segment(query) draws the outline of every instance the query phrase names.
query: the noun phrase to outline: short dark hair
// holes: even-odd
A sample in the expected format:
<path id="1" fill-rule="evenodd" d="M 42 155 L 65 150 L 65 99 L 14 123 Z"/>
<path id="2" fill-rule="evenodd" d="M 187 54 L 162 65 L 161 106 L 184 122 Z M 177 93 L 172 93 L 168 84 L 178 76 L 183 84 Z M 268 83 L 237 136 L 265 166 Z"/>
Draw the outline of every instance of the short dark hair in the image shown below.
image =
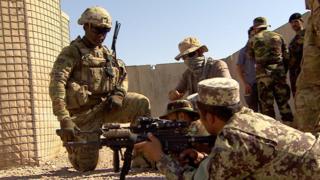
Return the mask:
<path id="1" fill-rule="evenodd" d="M 301 19 L 302 21 L 302 15 L 299 13 L 296 13 L 292 14 L 289 18 L 289 23 L 293 21 L 294 20 Z"/>
<path id="2" fill-rule="evenodd" d="M 205 104 L 199 101 L 197 101 L 197 106 L 200 112 L 204 115 L 208 113 L 209 113 L 218 117 L 225 122 L 229 121 L 229 120 L 235 113 L 239 112 L 242 107 L 241 103 L 240 102 L 234 105 L 230 106 L 214 106 Z"/>

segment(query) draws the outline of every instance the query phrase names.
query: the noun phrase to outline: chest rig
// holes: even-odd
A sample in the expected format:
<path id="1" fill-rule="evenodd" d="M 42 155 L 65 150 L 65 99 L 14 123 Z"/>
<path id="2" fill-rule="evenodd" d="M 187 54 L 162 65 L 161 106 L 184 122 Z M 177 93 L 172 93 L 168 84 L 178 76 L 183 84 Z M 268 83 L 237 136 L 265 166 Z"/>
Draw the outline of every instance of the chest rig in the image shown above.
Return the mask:
<path id="1" fill-rule="evenodd" d="M 103 47 L 96 49 L 91 49 L 87 48 L 81 40 L 77 40 L 74 44 L 80 53 L 81 58 L 77 63 L 74 68 L 71 77 L 72 81 L 77 83 L 81 86 L 86 86 L 91 95 L 96 96 L 102 96 L 107 95 L 111 92 L 121 83 L 120 80 L 122 76 L 121 73 L 123 72 L 116 61 L 113 57 L 110 52 L 107 48 Z"/>

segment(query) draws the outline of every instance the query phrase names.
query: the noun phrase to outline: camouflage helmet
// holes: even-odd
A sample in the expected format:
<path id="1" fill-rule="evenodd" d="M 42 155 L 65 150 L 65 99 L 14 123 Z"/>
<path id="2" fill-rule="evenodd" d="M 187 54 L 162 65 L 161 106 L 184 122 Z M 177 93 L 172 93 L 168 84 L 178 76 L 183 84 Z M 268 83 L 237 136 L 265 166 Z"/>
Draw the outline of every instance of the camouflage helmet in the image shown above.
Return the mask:
<path id="1" fill-rule="evenodd" d="M 91 7 L 86 9 L 78 20 L 78 24 L 80 25 L 84 25 L 86 23 L 90 23 L 94 25 L 103 27 L 110 28 L 112 27 L 112 20 L 110 15 L 107 11 L 107 10 L 101 7 L 97 6 L 93 7 Z"/>
<path id="2" fill-rule="evenodd" d="M 253 21 L 253 27 L 256 28 L 264 28 L 269 27 L 271 26 L 267 24 L 267 19 L 264 17 L 256 17 Z"/>
<path id="3" fill-rule="evenodd" d="M 176 112 L 183 112 L 188 113 L 193 120 L 196 120 L 200 118 L 199 113 L 197 112 L 193 109 L 193 105 L 190 101 L 186 100 L 178 100 L 171 102 L 167 104 L 166 114 L 163 115 L 158 118 L 165 119 L 167 119 L 169 115 L 170 114 Z"/>

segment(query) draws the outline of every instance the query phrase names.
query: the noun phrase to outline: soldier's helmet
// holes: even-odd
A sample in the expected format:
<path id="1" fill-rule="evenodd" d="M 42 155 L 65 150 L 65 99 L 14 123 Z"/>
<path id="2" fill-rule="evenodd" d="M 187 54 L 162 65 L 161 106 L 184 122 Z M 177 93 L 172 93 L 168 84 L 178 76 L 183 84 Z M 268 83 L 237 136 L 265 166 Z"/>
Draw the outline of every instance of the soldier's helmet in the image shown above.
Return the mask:
<path id="1" fill-rule="evenodd" d="M 190 117 L 194 120 L 196 120 L 200 118 L 199 113 L 194 110 L 191 102 L 187 100 L 178 100 L 168 103 L 167 107 L 167 111 L 166 114 L 163 115 L 158 118 L 165 119 L 167 119 L 169 115 L 169 114 L 177 112 L 184 112 L 190 115 Z"/>
<path id="2" fill-rule="evenodd" d="M 110 15 L 107 10 L 101 7 L 97 6 L 93 7 L 91 7 L 86 9 L 82 14 L 80 18 L 78 19 L 78 23 L 79 25 L 83 25 L 87 23 L 90 23 L 96 26 L 110 28 L 112 27 L 112 19 Z"/>
<path id="3" fill-rule="evenodd" d="M 256 17 L 253 21 L 253 27 L 256 28 L 264 28 L 269 27 L 271 26 L 267 24 L 267 19 L 264 17 Z"/>

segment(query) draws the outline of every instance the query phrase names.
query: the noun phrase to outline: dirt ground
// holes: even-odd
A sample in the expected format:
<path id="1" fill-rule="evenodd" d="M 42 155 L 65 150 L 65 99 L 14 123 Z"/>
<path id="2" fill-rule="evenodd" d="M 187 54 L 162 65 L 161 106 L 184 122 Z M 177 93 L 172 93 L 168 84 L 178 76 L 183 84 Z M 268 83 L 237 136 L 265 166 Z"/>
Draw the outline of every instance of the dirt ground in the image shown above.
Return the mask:
<path id="1" fill-rule="evenodd" d="M 58 156 L 51 160 L 46 162 L 40 166 L 33 166 L 15 167 L 8 169 L 0 170 L 0 179 L 7 179 L 11 180 L 22 179 L 119 179 L 119 173 L 114 173 L 112 169 L 112 152 L 109 148 L 104 148 L 100 150 L 100 160 L 98 165 L 95 171 L 87 172 L 83 173 L 79 172 L 72 168 L 71 164 L 68 162 L 67 155 L 66 151 L 61 152 Z M 145 180 L 149 179 L 156 180 L 161 180 L 166 179 L 156 171 L 137 169 L 132 169 L 126 177 L 126 179 L 131 180 Z"/>

